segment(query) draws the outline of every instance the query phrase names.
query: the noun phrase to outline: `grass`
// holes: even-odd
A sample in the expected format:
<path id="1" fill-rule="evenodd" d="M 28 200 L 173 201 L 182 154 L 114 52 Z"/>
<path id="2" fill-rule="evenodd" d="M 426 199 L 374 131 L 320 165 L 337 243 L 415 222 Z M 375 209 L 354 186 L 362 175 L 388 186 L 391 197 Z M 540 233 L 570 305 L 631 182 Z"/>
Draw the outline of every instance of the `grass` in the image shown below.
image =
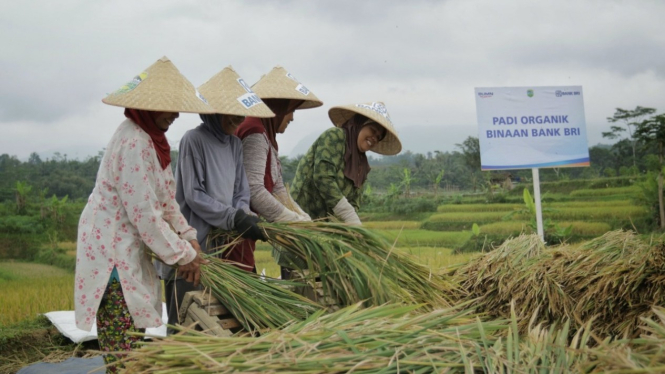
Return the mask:
<path id="1" fill-rule="evenodd" d="M 397 247 L 428 246 L 433 246 L 451 248 L 457 248 L 466 242 L 472 235 L 470 232 L 442 232 L 422 230 L 377 230 L 377 232 L 383 235 L 392 243 L 396 242 Z"/>
<path id="2" fill-rule="evenodd" d="M 74 306 L 74 274 L 65 270 L 46 265 L 8 261 L 9 262 L 0 262 L 0 309 L 0 326 L 12 324 L 27 319 L 33 318 L 42 313 L 60 310 L 72 310 Z"/>
<path id="3" fill-rule="evenodd" d="M 59 242 L 58 244 L 58 248 L 64 251 L 68 255 L 76 257 L 77 242 Z"/>
<path id="4" fill-rule="evenodd" d="M 261 274 L 265 269 L 265 275 L 269 277 L 276 278 L 280 276 L 280 268 L 274 260 L 272 256 L 272 247 L 268 244 L 264 242 L 257 242 L 255 253 L 255 264 L 258 274 Z"/>
<path id="5" fill-rule="evenodd" d="M 438 206 L 437 211 L 441 213 L 464 212 L 464 213 L 473 212 L 507 212 L 515 210 L 522 208 L 522 205 L 518 204 L 447 204 Z"/>
<path id="6" fill-rule="evenodd" d="M 451 222 L 473 222 L 478 223 L 485 222 L 498 221 L 508 214 L 508 211 L 480 212 L 470 211 L 462 211 L 458 212 L 455 212 L 432 214 L 427 221 L 434 223 Z"/>
<path id="7" fill-rule="evenodd" d="M 427 266 L 433 270 L 437 270 L 445 267 L 449 267 L 465 263 L 479 254 L 480 253 L 472 253 L 454 254 L 453 249 L 442 247 L 431 246 L 433 247 L 410 247 L 396 248 L 396 250 L 411 255 L 417 262 Z"/>
<path id="8" fill-rule="evenodd" d="M 554 209 L 554 211 L 548 212 L 543 212 L 543 218 L 547 218 L 565 220 L 585 220 L 594 221 L 612 219 L 628 220 L 628 217 L 634 218 L 649 215 L 648 208 L 642 206 L 630 205 L 628 206 L 610 206 L 600 209 L 597 207 L 577 207 Z"/>
<path id="9" fill-rule="evenodd" d="M 593 197 L 602 196 L 616 195 L 623 194 L 635 194 L 639 192 L 639 187 L 635 186 L 631 186 L 627 187 L 615 187 L 611 188 L 589 189 L 579 189 L 571 192 L 570 195 L 574 197 L 584 197 L 589 196 Z"/>
<path id="10" fill-rule="evenodd" d="M 371 221 L 369 222 L 363 223 L 363 227 L 371 229 L 394 230 L 407 229 L 411 230 L 415 229 L 419 229 L 421 224 L 419 221 Z"/>
<path id="11" fill-rule="evenodd" d="M 521 233 L 530 233 L 529 223 L 526 221 L 501 221 L 480 226 L 480 230 L 481 234 L 503 235 L 508 236 L 515 236 Z M 558 222 L 553 222 L 563 229 L 571 225 L 572 225 L 572 234 L 586 237 L 599 236 L 611 230 L 611 226 L 607 223 L 601 222 L 573 221 L 562 221 Z"/>
<path id="12" fill-rule="evenodd" d="M 543 207 L 547 207 L 555 209 L 564 208 L 572 208 L 591 207 L 600 208 L 624 206 L 630 206 L 635 204 L 632 200 L 626 199 L 627 200 L 597 201 L 578 201 L 556 202 L 543 202 Z"/>

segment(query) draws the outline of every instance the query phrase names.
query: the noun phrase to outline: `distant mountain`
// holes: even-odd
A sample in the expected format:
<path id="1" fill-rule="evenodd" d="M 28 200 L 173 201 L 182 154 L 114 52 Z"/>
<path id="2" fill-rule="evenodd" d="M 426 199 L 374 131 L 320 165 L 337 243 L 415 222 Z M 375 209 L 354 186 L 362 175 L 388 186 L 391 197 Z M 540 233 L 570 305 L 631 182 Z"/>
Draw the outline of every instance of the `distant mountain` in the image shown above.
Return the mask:
<path id="1" fill-rule="evenodd" d="M 457 150 L 455 144 L 462 143 L 467 137 L 472 136 L 477 137 L 476 126 L 410 126 L 407 128 L 400 129 L 399 136 L 403 146 L 402 151 L 409 151 L 423 154 L 436 151 L 449 152 Z M 289 156 L 291 158 L 304 154 L 321 133 L 312 133 L 307 135 L 295 145 Z M 375 153 L 371 156 L 377 156 Z"/>

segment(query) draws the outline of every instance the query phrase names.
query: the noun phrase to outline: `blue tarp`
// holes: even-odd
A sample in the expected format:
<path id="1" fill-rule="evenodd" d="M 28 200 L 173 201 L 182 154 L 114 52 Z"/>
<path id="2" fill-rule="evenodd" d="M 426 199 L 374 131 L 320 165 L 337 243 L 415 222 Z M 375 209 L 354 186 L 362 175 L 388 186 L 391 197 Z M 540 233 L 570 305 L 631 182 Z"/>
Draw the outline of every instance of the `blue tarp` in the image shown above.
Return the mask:
<path id="1" fill-rule="evenodd" d="M 102 355 L 90 358 L 71 358 L 59 363 L 47 363 L 39 362 L 23 368 L 18 371 L 17 374 L 51 374 L 55 373 L 66 374 L 83 374 L 91 372 L 95 369 L 94 373 L 105 373 L 105 370 L 103 369 L 104 363 Z"/>

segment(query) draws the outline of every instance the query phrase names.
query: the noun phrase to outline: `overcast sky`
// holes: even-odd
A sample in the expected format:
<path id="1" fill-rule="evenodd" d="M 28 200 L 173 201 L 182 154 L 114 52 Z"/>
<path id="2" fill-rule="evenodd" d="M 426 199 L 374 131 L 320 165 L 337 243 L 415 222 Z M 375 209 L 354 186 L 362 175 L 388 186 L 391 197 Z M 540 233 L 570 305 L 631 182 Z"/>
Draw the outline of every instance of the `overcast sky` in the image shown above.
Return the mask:
<path id="1" fill-rule="evenodd" d="M 589 146 L 605 141 L 600 134 L 608 129 L 607 119 L 617 107 L 631 109 L 638 105 L 665 110 L 665 34 L 664 30 L 665 0 L 569 0 L 535 0 L 363 1 L 359 0 L 311 1 L 203 1 L 163 0 L 144 1 L 2 0 L 0 6 L 0 151 L 24 159 L 33 151 L 47 157 L 55 152 L 82 159 L 103 149 L 123 117 L 122 109 L 102 104 L 102 99 L 166 54 L 196 87 L 230 64 L 247 81 L 253 83 L 277 64 L 286 68 L 325 103 L 323 107 L 299 111 L 286 133 L 278 138 L 281 155 L 288 155 L 331 125 L 326 112 L 331 106 L 383 100 L 400 134 L 421 134 L 423 147 L 413 151 L 454 150 L 454 144 L 478 133 L 473 87 L 583 85 Z M 200 123 L 197 115 L 182 114 L 166 135 L 175 147 L 184 132 Z M 407 148 L 417 148 L 419 139 L 411 139 Z"/>

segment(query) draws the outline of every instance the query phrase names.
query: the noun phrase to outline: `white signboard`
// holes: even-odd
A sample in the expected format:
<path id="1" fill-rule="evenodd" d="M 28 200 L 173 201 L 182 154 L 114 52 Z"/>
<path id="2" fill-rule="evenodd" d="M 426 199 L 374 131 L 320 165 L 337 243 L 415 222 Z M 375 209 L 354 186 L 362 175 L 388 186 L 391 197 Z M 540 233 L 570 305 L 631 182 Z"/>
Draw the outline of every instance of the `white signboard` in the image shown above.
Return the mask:
<path id="1" fill-rule="evenodd" d="M 583 101 L 582 86 L 562 86 L 560 87 L 509 87 L 475 88 L 482 170 L 519 169 L 559 167 L 574 167 L 589 166 L 589 157 Z"/>

